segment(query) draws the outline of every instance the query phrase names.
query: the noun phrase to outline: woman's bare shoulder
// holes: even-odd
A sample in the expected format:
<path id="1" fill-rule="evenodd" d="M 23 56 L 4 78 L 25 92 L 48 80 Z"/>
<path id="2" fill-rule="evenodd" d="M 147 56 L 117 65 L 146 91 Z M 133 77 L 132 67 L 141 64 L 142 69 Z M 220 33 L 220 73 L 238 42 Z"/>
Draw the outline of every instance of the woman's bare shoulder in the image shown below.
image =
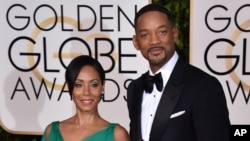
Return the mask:
<path id="1" fill-rule="evenodd" d="M 115 141 L 130 141 L 129 134 L 128 136 L 128 131 L 122 126 L 118 124 L 118 126 L 117 124 L 115 128 L 114 135 Z"/>

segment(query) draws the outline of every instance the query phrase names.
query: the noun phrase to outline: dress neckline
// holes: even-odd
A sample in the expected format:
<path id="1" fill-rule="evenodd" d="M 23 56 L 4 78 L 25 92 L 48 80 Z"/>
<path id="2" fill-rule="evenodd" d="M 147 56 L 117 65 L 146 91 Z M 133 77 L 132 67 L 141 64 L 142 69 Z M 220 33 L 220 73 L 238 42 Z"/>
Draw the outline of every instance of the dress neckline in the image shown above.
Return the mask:
<path id="1" fill-rule="evenodd" d="M 87 136 L 83 139 L 81 140 L 83 141 L 95 135 L 100 133 L 105 130 L 109 129 L 111 126 L 112 125 L 115 123 L 108 123 L 108 126 L 105 127 Z M 60 122 L 58 121 L 56 122 L 57 126 L 58 132 L 62 140 L 64 140 L 59 127 Z"/>

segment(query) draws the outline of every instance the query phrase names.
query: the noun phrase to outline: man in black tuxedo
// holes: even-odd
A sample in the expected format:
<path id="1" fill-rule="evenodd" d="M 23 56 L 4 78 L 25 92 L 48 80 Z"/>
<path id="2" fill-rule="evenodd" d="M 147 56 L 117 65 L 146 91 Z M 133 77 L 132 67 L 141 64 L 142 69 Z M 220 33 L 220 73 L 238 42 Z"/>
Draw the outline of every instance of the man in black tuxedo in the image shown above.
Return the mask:
<path id="1" fill-rule="evenodd" d="M 230 126 L 229 115 L 227 107 L 225 95 L 222 86 L 216 78 L 193 66 L 185 62 L 178 54 L 175 49 L 175 43 L 178 37 L 178 31 L 172 22 L 170 13 L 164 7 L 153 4 L 149 4 L 141 9 L 136 15 L 134 21 L 136 34 L 133 37 L 133 43 L 136 49 L 140 51 L 144 58 L 148 60 L 149 64 L 149 70 L 139 78 L 131 82 L 128 88 L 127 94 L 127 98 L 130 121 L 130 134 L 132 141 L 218 141 L 229 141 Z"/>

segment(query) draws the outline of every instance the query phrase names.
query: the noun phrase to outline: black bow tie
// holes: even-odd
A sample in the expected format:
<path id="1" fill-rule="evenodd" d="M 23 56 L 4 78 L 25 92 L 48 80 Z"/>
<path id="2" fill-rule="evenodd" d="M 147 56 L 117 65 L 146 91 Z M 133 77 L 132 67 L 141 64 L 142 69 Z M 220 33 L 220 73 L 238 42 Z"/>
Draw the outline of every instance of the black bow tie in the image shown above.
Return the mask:
<path id="1" fill-rule="evenodd" d="M 151 93 L 153 89 L 153 85 L 156 84 L 156 89 L 157 87 L 158 91 L 162 91 L 163 87 L 163 82 L 162 78 L 161 73 L 159 73 L 154 76 L 150 76 L 149 73 L 149 72 L 145 73 L 143 76 L 144 84 L 144 88 L 147 93 Z"/>

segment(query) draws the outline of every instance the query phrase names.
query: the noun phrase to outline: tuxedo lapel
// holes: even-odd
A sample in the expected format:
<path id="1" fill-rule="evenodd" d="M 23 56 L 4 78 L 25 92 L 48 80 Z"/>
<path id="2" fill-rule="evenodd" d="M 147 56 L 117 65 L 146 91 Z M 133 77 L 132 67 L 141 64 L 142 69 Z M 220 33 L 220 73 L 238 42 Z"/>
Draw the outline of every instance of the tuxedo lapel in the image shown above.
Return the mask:
<path id="1" fill-rule="evenodd" d="M 133 95 L 134 94 L 133 102 L 131 103 L 135 103 L 133 109 L 133 114 L 131 114 L 135 117 L 133 117 L 134 121 L 134 123 L 132 127 L 134 132 L 133 133 L 133 138 L 137 141 L 138 141 L 142 140 L 141 129 L 141 107 L 143 92 L 143 84 L 142 86 L 143 82 L 141 78 L 136 82 L 136 86 L 135 84 Z"/>
<path id="2" fill-rule="evenodd" d="M 179 59 L 167 83 L 158 106 L 154 120 L 152 126 L 150 136 L 150 141 L 160 141 L 163 135 L 168 121 L 178 101 L 184 86 L 184 82 L 182 81 L 182 77 L 184 69 L 184 62 L 180 61 L 180 59 Z"/>

